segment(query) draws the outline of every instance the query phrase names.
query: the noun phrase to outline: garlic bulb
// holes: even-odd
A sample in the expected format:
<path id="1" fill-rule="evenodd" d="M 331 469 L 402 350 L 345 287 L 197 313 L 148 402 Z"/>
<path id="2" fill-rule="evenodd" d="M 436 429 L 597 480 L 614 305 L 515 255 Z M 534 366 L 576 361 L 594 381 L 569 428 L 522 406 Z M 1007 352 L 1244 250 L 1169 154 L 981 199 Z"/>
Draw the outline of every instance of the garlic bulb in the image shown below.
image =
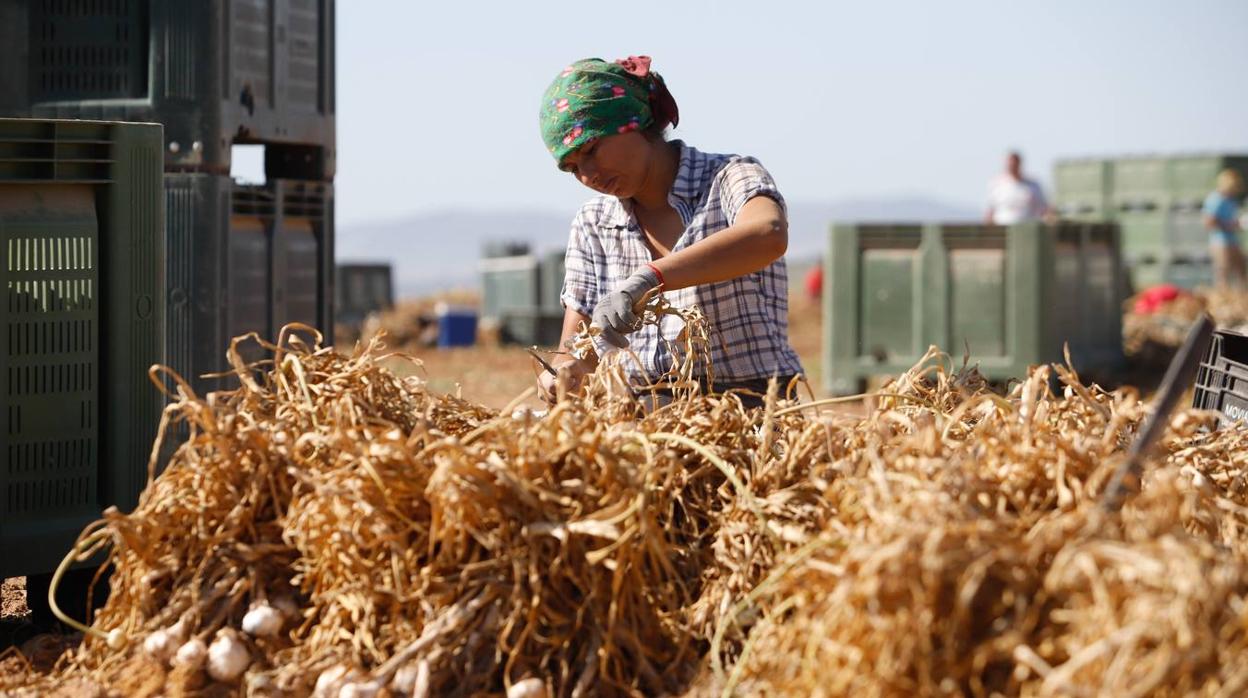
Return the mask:
<path id="1" fill-rule="evenodd" d="M 207 652 L 207 648 L 202 639 L 195 637 L 182 644 L 175 654 L 173 662 L 176 666 L 180 666 L 190 669 L 198 669 L 204 662 Z"/>
<path id="2" fill-rule="evenodd" d="M 349 682 L 342 686 L 338 693 L 338 698 L 376 698 L 380 691 L 381 686 L 378 682 L 372 681 L 362 681 L 358 682 Z"/>
<path id="3" fill-rule="evenodd" d="M 283 625 L 284 620 L 280 611 L 264 602 L 256 602 L 244 616 L 241 625 L 244 632 L 255 637 L 269 637 L 277 634 Z"/>
<path id="4" fill-rule="evenodd" d="M 118 650 L 124 647 L 126 643 L 126 638 L 121 628 L 115 628 L 108 632 L 106 640 L 108 648 L 115 650 Z"/>
<path id="5" fill-rule="evenodd" d="M 345 665 L 340 664 L 332 666 L 325 670 L 319 675 L 315 685 L 313 695 L 317 698 L 335 698 L 340 687 L 344 684 L 347 677 L 348 669 Z"/>
<path id="6" fill-rule="evenodd" d="M 429 668 L 427 660 L 408 662 L 397 670 L 389 686 L 393 693 L 403 698 L 427 698 L 429 691 Z"/>
<path id="7" fill-rule="evenodd" d="M 392 678 L 389 687 L 393 693 L 395 693 L 406 698 L 411 695 L 418 679 L 419 665 L 415 662 L 409 662 L 398 669 Z"/>
<path id="8" fill-rule="evenodd" d="M 161 629 L 153 632 L 144 640 L 144 651 L 152 658 L 162 663 L 166 662 L 171 656 L 175 648 L 175 639 L 171 638 L 167 629 Z"/>
<path id="9" fill-rule="evenodd" d="M 223 629 L 217 633 L 216 637 L 207 651 L 207 667 L 208 673 L 212 678 L 222 682 L 232 682 L 238 679 L 248 667 L 251 661 L 250 653 L 245 645 L 231 629 Z"/>
<path id="10" fill-rule="evenodd" d="M 517 682 L 510 687 L 507 692 L 507 698 L 547 698 L 547 693 L 545 684 L 541 679 L 530 677 Z"/>
<path id="11" fill-rule="evenodd" d="M 257 672 L 251 672 L 246 675 L 243 689 L 243 694 L 249 696 L 262 696 L 281 695 L 278 691 L 272 677 L 268 674 Z"/>

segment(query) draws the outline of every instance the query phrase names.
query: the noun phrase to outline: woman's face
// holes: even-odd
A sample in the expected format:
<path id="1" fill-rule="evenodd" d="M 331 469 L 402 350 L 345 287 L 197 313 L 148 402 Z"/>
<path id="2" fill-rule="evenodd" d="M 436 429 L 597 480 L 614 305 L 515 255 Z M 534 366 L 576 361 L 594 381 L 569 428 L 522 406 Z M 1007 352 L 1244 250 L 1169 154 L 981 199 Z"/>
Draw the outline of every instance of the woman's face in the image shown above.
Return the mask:
<path id="1" fill-rule="evenodd" d="M 564 159 L 562 169 L 571 173 L 584 185 L 598 192 L 622 198 L 630 198 L 640 190 L 646 176 L 652 154 L 652 144 L 641 132 L 631 131 L 626 133 L 607 136 L 587 143 Z"/>

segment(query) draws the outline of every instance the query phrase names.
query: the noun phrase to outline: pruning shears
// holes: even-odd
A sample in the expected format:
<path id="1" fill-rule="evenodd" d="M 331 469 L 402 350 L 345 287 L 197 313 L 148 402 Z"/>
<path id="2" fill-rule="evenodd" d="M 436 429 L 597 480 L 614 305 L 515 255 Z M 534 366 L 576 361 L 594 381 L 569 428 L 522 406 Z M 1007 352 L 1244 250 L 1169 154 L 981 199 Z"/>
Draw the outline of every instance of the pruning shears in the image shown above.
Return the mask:
<path id="1" fill-rule="evenodd" d="M 557 375 L 556 369 L 539 354 L 537 348 L 534 346 L 526 348 L 526 351 L 541 365 L 544 370 L 552 375 Z"/>

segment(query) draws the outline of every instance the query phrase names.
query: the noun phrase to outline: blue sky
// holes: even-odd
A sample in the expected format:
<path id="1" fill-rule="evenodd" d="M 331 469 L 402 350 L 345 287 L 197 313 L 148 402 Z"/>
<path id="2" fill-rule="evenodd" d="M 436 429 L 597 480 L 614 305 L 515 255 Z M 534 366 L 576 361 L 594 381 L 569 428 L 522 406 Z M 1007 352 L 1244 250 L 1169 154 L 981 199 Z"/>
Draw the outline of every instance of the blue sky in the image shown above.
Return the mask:
<path id="1" fill-rule="evenodd" d="M 394 0 L 338 2 L 338 216 L 341 225 L 399 218 L 414 212 L 453 208 L 524 209 L 573 212 L 589 192 L 556 169 L 539 141 L 536 115 L 542 91 L 559 71 L 575 58 L 650 54 L 681 106 L 682 123 L 672 134 L 706 150 L 755 154 L 772 171 L 789 200 L 817 200 L 918 194 L 976 207 L 1006 148 L 1021 148 L 1029 171 L 1048 184 L 1053 159 L 1079 155 L 1248 149 L 1248 3 L 1242 0 L 1175 2 L 746 2 L 418 2 Z"/>

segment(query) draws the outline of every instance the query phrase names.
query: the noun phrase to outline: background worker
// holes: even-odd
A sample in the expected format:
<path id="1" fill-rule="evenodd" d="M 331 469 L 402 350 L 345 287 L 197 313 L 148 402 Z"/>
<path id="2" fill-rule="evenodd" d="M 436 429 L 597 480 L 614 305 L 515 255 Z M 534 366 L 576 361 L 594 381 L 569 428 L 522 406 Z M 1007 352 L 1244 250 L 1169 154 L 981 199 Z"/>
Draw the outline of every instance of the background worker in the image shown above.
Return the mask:
<path id="1" fill-rule="evenodd" d="M 1031 220 L 1043 220 L 1051 222 L 1055 219 L 1039 184 L 1023 175 L 1021 154 L 1016 151 L 1012 151 L 1007 154 L 1005 171 L 999 175 L 990 183 L 988 195 L 988 205 L 984 221 L 991 225 L 1008 225 Z"/>
<path id="2" fill-rule="evenodd" d="M 561 343 L 591 323 L 604 329 L 600 339 L 631 351 L 623 364 L 634 387 L 658 383 L 678 359 L 671 353 L 684 326 L 679 317 L 663 316 L 659 324 L 641 327 L 632 307 L 650 290 L 659 289 L 674 307 L 700 307 L 710 326 L 710 356 L 715 384 L 704 374 L 697 377 L 705 389 L 716 393 L 738 388 L 764 394 L 769 380 L 777 377 L 783 386 L 803 369 L 788 340 L 788 276 L 783 256 L 787 248 L 788 230 L 784 200 L 769 172 L 754 158 L 702 152 L 679 141 L 666 141 L 663 129 L 678 122 L 677 105 L 659 74 L 650 71 L 650 58 L 642 56 L 610 63 L 597 59 L 581 60 L 566 68 L 546 91 L 539 116 L 543 140 L 560 168 L 597 193 L 574 218 L 567 250 L 565 280 L 561 300 L 566 310 Z M 565 355 L 552 362 L 574 387 L 597 366 L 591 361 L 579 361 Z M 545 400 L 553 400 L 557 379 L 543 371 L 538 386 Z M 746 404 L 760 404 L 759 399 L 744 397 Z"/>
<path id="3" fill-rule="evenodd" d="M 1239 238 L 1241 228 L 1239 218 L 1240 206 L 1238 200 L 1244 193 L 1244 182 L 1238 171 L 1227 169 L 1219 173 L 1216 179 L 1215 191 L 1211 192 L 1205 200 L 1202 211 L 1202 217 L 1205 228 L 1210 231 L 1210 252 L 1214 273 L 1215 285 L 1220 288 L 1234 287 L 1243 288 L 1245 284 L 1245 259 Z"/>

